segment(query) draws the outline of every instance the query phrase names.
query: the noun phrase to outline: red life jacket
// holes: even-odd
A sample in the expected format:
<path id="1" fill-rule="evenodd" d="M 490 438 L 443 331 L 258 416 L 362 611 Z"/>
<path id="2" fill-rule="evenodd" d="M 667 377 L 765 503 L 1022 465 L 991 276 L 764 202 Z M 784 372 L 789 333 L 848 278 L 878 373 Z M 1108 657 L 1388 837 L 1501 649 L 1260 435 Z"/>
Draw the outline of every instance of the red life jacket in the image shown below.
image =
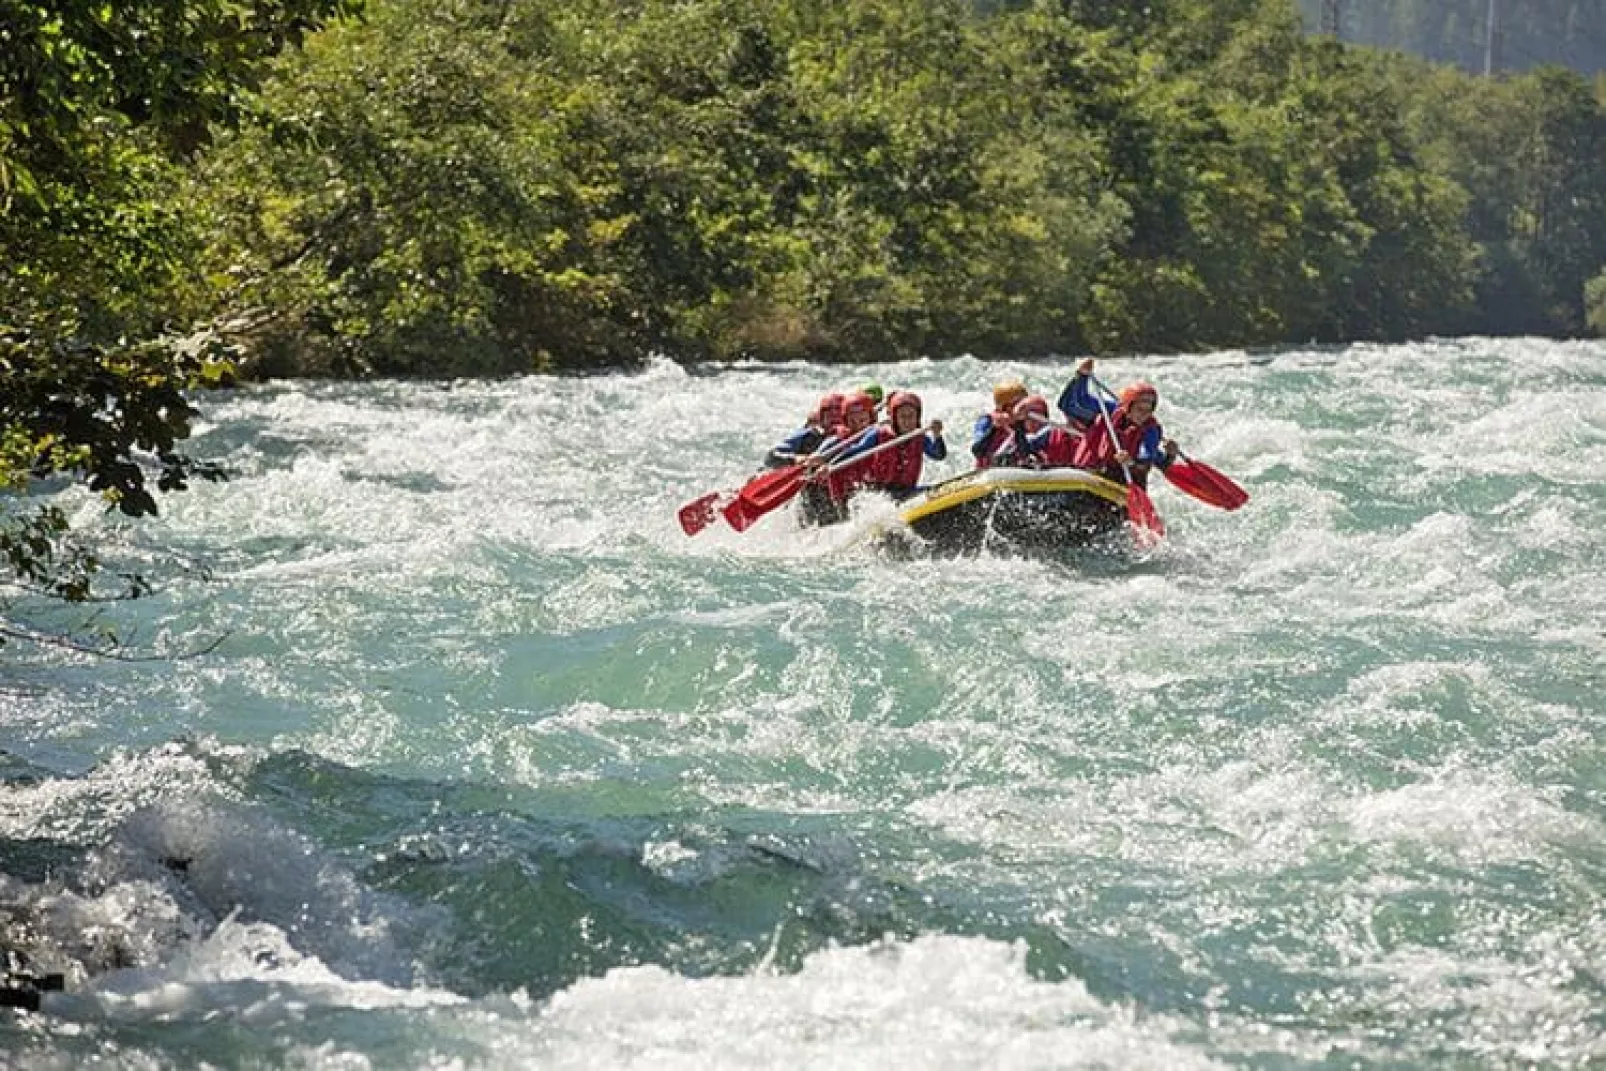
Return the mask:
<path id="1" fill-rule="evenodd" d="M 830 467 L 842 462 L 842 470 L 827 477 L 824 482 L 832 498 L 839 502 L 845 501 L 866 479 L 869 461 L 857 463 L 844 462 L 840 457 L 834 456 L 827 462 Z M 840 423 L 831 429 L 829 437 L 838 445 L 850 440 L 855 440 L 865 432 L 866 428 L 854 431 L 845 424 Z"/>
<path id="2" fill-rule="evenodd" d="M 1008 428 L 1001 426 L 1000 418 L 1004 416 L 1000 411 L 993 411 L 993 422 L 987 437 L 981 445 L 981 452 L 975 456 L 975 468 L 980 469 L 990 468 L 995 464 L 997 453 L 1012 436 L 1012 431 Z"/>
<path id="3" fill-rule="evenodd" d="M 897 446 L 884 450 L 870 459 L 868 482 L 874 486 L 899 490 L 911 489 L 918 484 L 923 466 L 925 438 L 922 434 Z M 877 446 L 895 439 L 898 435 L 887 425 L 880 425 L 878 429 Z"/>
<path id="4" fill-rule="evenodd" d="M 869 479 L 870 467 L 876 458 L 868 458 L 863 460 L 834 458 L 829 463 L 831 467 L 841 466 L 840 470 L 832 473 L 827 477 L 825 483 L 831 498 L 839 503 L 845 501 L 862 485 Z M 851 439 L 856 440 L 866 429 L 852 431 L 845 425 L 839 425 L 833 433 L 839 443 Z M 881 439 L 878 433 L 877 442 Z"/>
<path id="5" fill-rule="evenodd" d="M 1112 478 L 1119 478 L 1120 467 L 1115 458 L 1115 450 L 1109 434 L 1109 424 L 1114 423 L 1121 449 L 1135 458 L 1149 424 L 1156 423 L 1152 416 L 1141 425 L 1128 421 L 1126 405 L 1116 408 L 1108 423 L 1101 418 L 1092 422 L 1076 443 L 1071 462 L 1074 466 L 1098 472 L 1112 474 Z"/>
<path id="6" fill-rule="evenodd" d="M 1042 447 L 1034 456 L 1039 466 L 1047 468 L 1072 466 L 1077 447 L 1081 440 L 1062 427 L 1050 427 Z"/>
<path id="7" fill-rule="evenodd" d="M 856 460 L 844 463 L 840 470 L 831 474 L 827 479 L 827 487 L 832 498 L 840 502 L 846 500 L 860 488 L 870 482 L 870 467 L 875 458 L 860 461 Z"/>

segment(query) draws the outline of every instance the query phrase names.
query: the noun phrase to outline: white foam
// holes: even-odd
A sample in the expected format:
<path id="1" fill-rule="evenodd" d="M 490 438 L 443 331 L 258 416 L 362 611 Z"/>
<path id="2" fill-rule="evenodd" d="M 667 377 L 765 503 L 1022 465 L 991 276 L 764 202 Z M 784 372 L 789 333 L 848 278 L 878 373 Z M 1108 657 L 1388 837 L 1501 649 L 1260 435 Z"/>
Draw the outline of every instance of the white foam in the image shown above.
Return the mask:
<path id="1" fill-rule="evenodd" d="M 554 997 L 539 1018 L 540 1044 L 533 1054 L 541 1065 L 555 1068 L 630 1067 L 677 1068 L 826 1067 L 839 1068 L 1081 1067 L 1198 1068 L 1219 1066 L 1187 1042 L 1188 1024 L 1162 1015 L 1137 1016 L 1129 1009 L 1099 1002 L 1077 981 L 1049 983 L 1033 981 L 1025 972 L 1025 948 L 976 938 L 929 937 L 815 953 L 796 974 L 754 973 L 743 977 L 687 979 L 654 967 L 616 969 L 600 979 L 584 979 Z"/>

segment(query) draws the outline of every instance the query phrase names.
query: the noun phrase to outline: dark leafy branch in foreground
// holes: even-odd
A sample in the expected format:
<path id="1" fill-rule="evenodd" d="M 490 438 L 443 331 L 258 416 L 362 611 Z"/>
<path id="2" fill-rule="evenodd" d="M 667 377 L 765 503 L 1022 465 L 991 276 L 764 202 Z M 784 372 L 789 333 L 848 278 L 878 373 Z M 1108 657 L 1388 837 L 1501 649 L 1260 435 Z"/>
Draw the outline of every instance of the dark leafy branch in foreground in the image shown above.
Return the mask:
<path id="1" fill-rule="evenodd" d="M 192 479 L 221 479 L 221 468 L 181 452 L 195 413 L 188 396 L 197 389 L 222 383 L 231 371 L 230 342 L 217 332 L 188 327 L 208 320 L 216 288 L 200 264 L 200 234 L 175 195 L 216 132 L 238 122 L 278 52 L 303 41 L 331 18 L 356 9 L 348 0 L 147 0 L 0 0 L 0 556 L 18 582 L 69 601 L 87 601 L 99 562 L 93 553 L 70 545 L 64 515 L 27 497 L 39 481 L 78 481 L 128 517 L 153 516 L 158 493 L 184 489 Z"/>

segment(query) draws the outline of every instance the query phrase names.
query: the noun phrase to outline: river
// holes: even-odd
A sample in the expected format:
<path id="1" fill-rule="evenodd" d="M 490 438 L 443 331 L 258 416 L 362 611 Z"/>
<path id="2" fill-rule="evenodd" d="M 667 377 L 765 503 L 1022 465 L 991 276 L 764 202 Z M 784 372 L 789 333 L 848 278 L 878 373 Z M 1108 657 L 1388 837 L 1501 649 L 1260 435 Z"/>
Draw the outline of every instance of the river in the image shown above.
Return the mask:
<path id="1" fill-rule="evenodd" d="M 779 512 L 743 534 L 719 525 L 688 539 L 674 520 L 680 503 L 741 480 L 826 389 L 870 379 L 919 391 L 952 447 L 932 476 L 963 472 L 969 427 L 994 379 L 1016 372 L 1054 399 L 1074 362 L 923 361 L 879 366 L 739 365 L 689 371 L 662 359 L 635 373 L 448 383 L 272 383 L 204 397 L 191 453 L 225 462 L 233 479 L 165 498 L 159 520 L 126 524 L 77 490 L 56 493 L 114 566 L 155 580 L 151 597 L 78 609 L 15 600 L 9 614 L 40 629 L 115 630 L 132 662 L 12 642 L 0 651 L 0 903 L 12 942 L 67 979 L 38 1012 L 0 1017 L 0 1057 L 12 1066 L 454 1068 L 1601 1066 L 1606 1045 L 1606 344 L 1466 339 L 1100 361 L 1105 382 L 1155 381 L 1168 434 L 1251 492 L 1248 507 L 1228 514 L 1151 482 L 1169 537 L 1152 551 L 1116 545 L 1054 558 L 887 559 L 855 537 L 890 507 L 868 502 L 849 526 L 801 533 Z"/>

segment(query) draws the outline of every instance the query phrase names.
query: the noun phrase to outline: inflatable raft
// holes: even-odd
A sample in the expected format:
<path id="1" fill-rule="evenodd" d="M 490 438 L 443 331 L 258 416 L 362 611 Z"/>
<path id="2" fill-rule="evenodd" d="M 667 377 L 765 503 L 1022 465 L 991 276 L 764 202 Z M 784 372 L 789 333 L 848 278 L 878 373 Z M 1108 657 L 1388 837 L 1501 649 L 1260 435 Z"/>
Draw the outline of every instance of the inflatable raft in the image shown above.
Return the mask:
<path id="1" fill-rule="evenodd" d="M 1071 468 L 1044 469 L 993 468 L 974 471 L 931 487 L 901 504 L 897 517 L 877 524 L 868 535 L 882 548 L 894 551 L 923 552 L 943 556 L 973 554 L 985 551 L 1043 553 L 1083 547 L 1121 532 L 1126 521 L 1126 487 L 1084 470 Z"/>

